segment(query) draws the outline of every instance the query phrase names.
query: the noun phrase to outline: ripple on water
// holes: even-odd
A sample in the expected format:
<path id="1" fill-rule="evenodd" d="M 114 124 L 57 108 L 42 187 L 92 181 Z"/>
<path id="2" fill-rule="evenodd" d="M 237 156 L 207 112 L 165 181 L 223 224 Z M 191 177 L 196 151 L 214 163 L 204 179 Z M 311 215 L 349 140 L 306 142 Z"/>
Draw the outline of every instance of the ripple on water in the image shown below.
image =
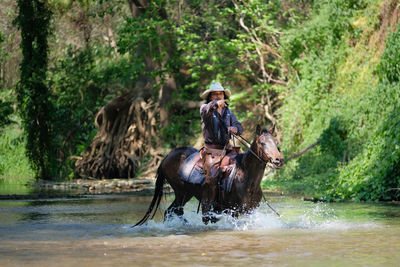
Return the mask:
<path id="1" fill-rule="evenodd" d="M 133 217 L 132 213 L 135 212 L 136 216 L 141 216 L 145 213 L 148 203 L 143 203 L 143 212 L 138 212 L 129 205 L 122 199 L 108 201 L 100 199 L 91 201 L 63 201 L 51 203 L 44 202 L 19 205 L 3 205 L 2 209 L 6 216 L 0 219 L 0 234 L 4 239 L 13 240 L 81 240 L 101 238 L 140 237 L 178 235 L 178 236 L 219 231 L 246 231 L 251 230 L 273 231 L 277 229 L 288 230 L 304 230 L 308 231 L 335 230 L 344 231 L 354 229 L 370 229 L 385 226 L 385 221 L 372 222 L 370 217 L 366 218 L 367 222 L 360 220 L 360 217 L 352 218 L 343 216 L 344 211 L 354 216 L 354 210 L 360 210 L 358 206 L 352 209 L 325 203 L 306 203 L 296 200 L 285 201 L 278 198 L 273 205 L 277 211 L 284 216 L 279 217 L 263 202 L 253 214 L 241 216 L 238 220 L 228 215 L 216 215 L 220 220 L 215 224 L 203 225 L 201 215 L 196 212 L 198 204 L 194 201 L 185 206 L 184 220 L 178 217 L 174 217 L 166 222 L 161 221 L 162 209 L 157 212 L 156 220 L 151 220 L 139 227 L 131 228 L 133 221 L 138 221 L 140 217 Z M 123 221 L 115 219 L 123 217 Z M 368 213 L 361 209 L 363 213 Z M 117 223 L 121 221 L 125 223 Z"/>
<path id="2" fill-rule="evenodd" d="M 323 230 L 345 230 L 361 228 L 375 228 L 380 227 L 378 224 L 371 222 L 364 223 L 360 222 L 355 222 L 340 220 L 336 214 L 334 209 L 323 203 L 319 203 L 309 209 L 305 209 L 302 214 L 292 214 L 284 215 L 279 217 L 271 211 L 265 203 L 262 203 L 260 207 L 254 212 L 248 215 L 244 215 L 236 219 L 227 214 L 213 214 L 220 219 L 216 224 L 203 225 L 201 215 L 193 211 L 186 211 L 182 219 L 176 216 L 165 222 L 150 220 L 143 225 L 131 228 L 134 235 L 155 236 L 163 236 L 172 234 L 181 235 L 192 233 L 198 233 L 210 231 L 236 231 L 259 230 L 290 229 Z"/>
<path id="3" fill-rule="evenodd" d="M 144 266 L 183 265 L 220 266 L 231 265 L 266 266 L 366 266 L 370 265 L 389 266 L 397 266 L 399 261 L 400 241 L 400 210 L 398 205 L 378 205 L 362 203 L 310 203 L 295 199 L 272 199 L 272 206 L 283 216 L 278 218 L 264 202 L 252 215 L 241 216 L 238 220 L 226 215 L 218 215 L 220 219 L 216 224 L 203 225 L 200 214 L 196 213 L 198 203 L 194 201 L 185 206 L 184 221 L 176 216 L 164 223 L 161 218 L 164 206 L 171 204 L 170 200 L 165 201 L 155 218 L 140 227 L 130 228 L 145 212 L 151 199 L 128 198 L 124 199 L 107 198 L 81 201 L 31 202 L 0 202 L 0 252 L 0 266 L 32 266 L 55 265 L 65 266 L 98 265 L 131 265 Z"/>

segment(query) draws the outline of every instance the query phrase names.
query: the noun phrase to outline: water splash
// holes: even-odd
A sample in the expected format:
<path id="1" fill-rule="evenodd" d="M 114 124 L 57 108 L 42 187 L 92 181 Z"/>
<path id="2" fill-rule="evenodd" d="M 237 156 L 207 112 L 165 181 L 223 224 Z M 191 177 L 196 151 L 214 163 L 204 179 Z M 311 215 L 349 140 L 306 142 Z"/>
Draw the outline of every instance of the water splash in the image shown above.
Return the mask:
<path id="1" fill-rule="evenodd" d="M 345 230 L 361 228 L 371 228 L 380 227 L 377 224 L 369 222 L 367 223 L 350 221 L 343 219 L 339 218 L 334 209 L 325 203 L 316 203 L 309 206 L 303 207 L 303 213 L 295 217 L 287 218 L 282 218 L 285 228 L 294 229 L 324 230 Z"/>
<path id="2" fill-rule="evenodd" d="M 290 228 L 311 229 L 323 229 L 326 225 L 339 220 L 334 210 L 324 203 L 317 203 L 312 206 L 303 209 L 303 213 L 296 218 L 291 218 L 286 221 L 286 227 Z"/>
<path id="3" fill-rule="evenodd" d="M 280 212 L 285 215 L 279 217 L 273 213 L 266 203 L 261 203 L 260 207 L 251 214 L 241 216 L 235 219 L 228 214 L 214 214 L 219 220 L 216 224 L 203 225 L 201 215 L 191 210 L 190 207 L 185 207 L 185 213 L 183 218 L 176 216 L 172 216 L 170 220 L 163 222 L 151 220 L 139 227 L 133 228 L 133 233 L 144 235 L 160 236 L 172 234 L 181 234 L 196 233 L 212 231 L 236 231 L 259 230 L 288 229 L 335 230 L 345 230 L 357 228 L 378 227 L 375 223 L 357 223 L 340 220 L 336 214 L 335 210 L 324 203 L 318 203 L 311 206 L 306 206 L 301 209 L 297 206 L 294 210 L 289 207 L 283 208 Z M 304 211 L 301 213 L 297 212 Z"/>

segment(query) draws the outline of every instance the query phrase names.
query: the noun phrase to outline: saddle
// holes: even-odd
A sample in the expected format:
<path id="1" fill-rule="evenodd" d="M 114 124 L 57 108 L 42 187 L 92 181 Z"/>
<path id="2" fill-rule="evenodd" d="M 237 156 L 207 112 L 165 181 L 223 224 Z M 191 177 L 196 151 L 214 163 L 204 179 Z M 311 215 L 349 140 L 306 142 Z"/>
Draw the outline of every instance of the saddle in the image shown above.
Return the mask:
<path id="1" fill-rule="evenodd" d="M 201 150 L 192 154 L 184 161 L 178 171 L 178 173 L 183 181 L 190 183 L 197 184 L 202 184 L 205 179 L 205 175 L 203 169 L 203 155 L 202 157 L 203 150 Z M 231 187 L 234 179 L 236 175 L 236 166 L 235 161 L 241 147 L 233 147 L 232 149 L 227 151 L 227 154 L 223 158 L 219 167 L 221 171 L 221 175 L 222 185 L 224 191 L 230 192 Z"/>
<path id="2" fill-rule="evenodd" d="M 181 165 L 178 171 L 178 173 L 183 181 L 195 184 L 201 184 L 204 182 L 205 176 L 203 170 L 203 162 L 200 155 L 201 151 L 189 155 Z"/>

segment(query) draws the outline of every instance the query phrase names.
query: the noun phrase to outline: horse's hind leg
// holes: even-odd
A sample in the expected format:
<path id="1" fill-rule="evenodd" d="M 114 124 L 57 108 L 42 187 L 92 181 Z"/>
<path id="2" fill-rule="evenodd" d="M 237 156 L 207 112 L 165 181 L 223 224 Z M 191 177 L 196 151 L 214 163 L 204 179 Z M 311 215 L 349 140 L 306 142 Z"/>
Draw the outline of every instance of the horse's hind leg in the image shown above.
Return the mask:
<path id="1" fill-rule="evenodd" d="M 184 213 L 183 208 L 175 199 L 169 207 L 165 211 L 164 216 L 164 220 L 168 220 L 173 214 L 175 214 L 179 216 L 182 216 Z"/>
<path id="2" fill-rule="evenodd" d="M 182 218 L 183 214 L 184 214 L 184 210 L 183 208 L 186 203 L 192 198 L 192 195 L 190 195 L 185 196 L 176 196 L 174 201 L 172 203 L 167 209 L 164 214 L 164 221 L 165 221 L 171 218 L 172 215 L 175 214 L 179 217 Z"/>

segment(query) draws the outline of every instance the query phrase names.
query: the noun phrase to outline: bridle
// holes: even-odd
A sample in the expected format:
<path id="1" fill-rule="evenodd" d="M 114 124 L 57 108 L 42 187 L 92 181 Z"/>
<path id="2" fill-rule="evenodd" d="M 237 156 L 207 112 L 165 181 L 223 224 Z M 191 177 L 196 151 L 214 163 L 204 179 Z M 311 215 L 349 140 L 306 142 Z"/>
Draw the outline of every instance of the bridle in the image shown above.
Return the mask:
<path id="1" fill-rule="evenodd" d="M 258 142 L 258 137 L 256 142 L 257 144 L 257 150 L 255 153 L 251 147 L 251 143 L 243 137 L 241 135 L 237 135 L 232 133 L 235 137 L 239 137 L 238 139 L 256 158 L 263 163 L 267 165 L 272 162 L 272 158 L 265 153 L 265 152 L 259 148 L 263 146 Z M 266 156 L 264 157 L 268 159 L 266 161 L 263 156 Z"/>
<path id="2" fill-rule="evenodd" d="M 272 161 L 272 157 L 265 153 L 263 149 L 262 148 L 263 144 L 259 142 L 258 141 L 258 137 L 256 142 L 257 144 L 257 155 L 262 159 L 267 159 L 267 162 L 271 163 Z"/>
<path id="3" fill-rule="evenodd" d="M 239 137 L 238 139 L 258 160 L 267 165 L 270 163 L 272 164 L 272 158 L 269 156 L 265 154 L 263 150 L 261 150 L 261 155 L 265 155 L 268 160 L 269 161 L 264 160 L 264 158 L 262 157 L 260 157 L 260 142 L 259 144 L 258 139 L 260 136 L 258 137 L 256 142 L 257 144 L 257 153 L 252 150 L 251 147 L 251 143 L 243 137 L 241 135 L 237 135 L 233 133 L 230 133 L 235 137 Z M 223 126 L 228 133 L 228 130 L 224 123 L 219 116 L 218 118 Z M 246 143 L 242 142 L 245 141 Z M 225 147 L 224 148 L 225 150 Z"/>

